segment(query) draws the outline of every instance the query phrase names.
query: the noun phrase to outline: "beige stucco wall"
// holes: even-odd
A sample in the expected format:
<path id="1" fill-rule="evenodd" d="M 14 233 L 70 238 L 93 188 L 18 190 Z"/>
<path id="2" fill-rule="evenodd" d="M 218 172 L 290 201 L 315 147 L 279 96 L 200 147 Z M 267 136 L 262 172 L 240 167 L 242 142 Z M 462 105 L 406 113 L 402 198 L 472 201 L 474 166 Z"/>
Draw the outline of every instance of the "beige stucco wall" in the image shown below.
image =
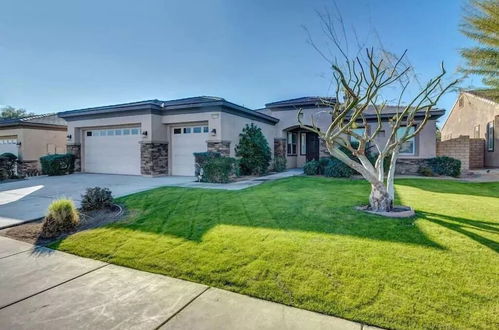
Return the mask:
<path id="1" fill-rule="evenodd" d="M 405 154 L 401 154 L 398 158 L 431 158 L 436 156 L 436 120 L 429 120 L 419 134 L 415 138 L 415 152 L 413 155 Z M 392 128 L 388 122 L 383 122 L 382 129 L 383 133 L 378 134 L 376 142 L 382 146 L 385 145 L 392 132 Z M 376 123 L 369 123 L 369 129 L 371 133 L 376 129 L 377 125 Z M 416 124 L 420 124 L 417 121 Z"/>
<path id="2" fill-rule="evenodd" d="M 441 134 L 443 141 L 460 137 L 461 136 L 468 136 L 471 138 L 479 138 L 486 139 L 486 133 L 487 123 L 491 122 L 495 122 L 494 131 L 495 145 L 493 153 L 485 148 L 485 158 L 484 165 L 488 167 L 499 167 L 499 104 L 465 92 L 462 92 L 454 105 L 448 118 L 442 127 Z M 475 136 L 475 127 L 479 128 L 478 136 Z"/>
<path id="3" fill-rule="evenodd" d="M 400 158 L 431 158 L 436 156 L 436 120 L 429 120 L 426 125 L 420 133 L 415 139 L 416 151 L 414 155 L 400 155 Z M 286 137 L 286 129 L 300 125 L 298 121 L 299 109 L 291 110 L 275 110 L 265 109 L 259 111 L 279 119 L 280 120 L 276 127 L 276 136 Z M 329 108 L 309 108 L 302 111 L 303 115 L 302 120 L 305 125 L 312 125 L 312 115 L 316 125 L 322 131 L 326 131 L 331 121 L 331 117 L 328 112 Z M 287 156 L 288 162 L 288 167 L 301 167 L 305 162 L 305 156 L 299 155 L 300 141 L 298 134 L 298 142 L 297 144 L 298 156 Z M 391 127 L 388 122 L 383 123 L 384 136 L 380 135 L 378 138 L 379 143 L 385 143 L 391 133 Z M 371 131 L 375 129 L 377 123 L 369 123 Z"/>
<path id="4" fill-rule="evenodd" d="M 40 157 L 48 154 L 49 153 L 66 153 L 66 130 L 55 129 L 20 127 L 21 128 L 7 129 L 0 129 L 0 136 L 5 137 L 16 136 L 18 141 L 20 143 L 18 157 L 23 160 L 27 161 L 34 160 L 39 160 Z"/>
<path id="5" fill-rule="evenodd" d="M 261 128 L 263 133 L 266 138 L 270 148 L 273 156 L 274 144 L 274 137 L 276 137 L 276 129 L 274 125 L 261 122 L 261 121 L 252 120 L 248 118 L 242 117 L 227 113 L 221 113 L 221 135 L 220 137 L 222 141 L 230 141 L 230 156 L 235 158 L 235 148 L 239 141 L 239 135 L 242 131 L 246 124 L 250 124 L 252 123 Z"/>
<path id="6" fill-rule="evenodd" d="M 68 140 L 68 144 L 76 143 L 77 144 L 81 144 L 83 140 L 83 131 L 90 128 L 110 127 L 127 126 L 136 125 L 140 126 L 142 131 L 148 131 L 148 136 L 142 139 L 150 141 L 153 134 L 151 134 L 153 125 L 150 114 L 136 115 L 125 115 L 118 115 L 95 118 L 72 120 L 71 119 L 67 120 L 67 133 L 72 136 L 70 140 Z"/>

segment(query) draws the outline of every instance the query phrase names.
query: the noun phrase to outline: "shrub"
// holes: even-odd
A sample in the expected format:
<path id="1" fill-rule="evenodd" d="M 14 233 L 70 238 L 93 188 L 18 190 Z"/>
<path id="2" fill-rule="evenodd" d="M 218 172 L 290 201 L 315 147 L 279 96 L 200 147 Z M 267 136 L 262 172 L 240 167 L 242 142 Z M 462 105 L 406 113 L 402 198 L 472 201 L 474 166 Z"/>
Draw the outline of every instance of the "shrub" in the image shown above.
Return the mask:
<path id="1" fill-rule="evenodd" d="M 306 162 L 303 168 L 305 176 L 306 175 L 316 175 L 320 174 L 319 172 L 320 168 L 320 164 L 319 161 L 313 160 L 312 161 Z"/>
<path id="2" fill-rule="evenodd" d="M 207 152 L 198 152 L 194 153 L 195 160 L 196 166 L 195 172 L 195 176 L 199 176 L 200 174 L 200 169 L 203 168 L 204 164 L 209 160 L 213 158 L 218 158 L 222 155 L 218 152 L 213 152 L 209 151 Z"/>
<path id="3" fill-rule="evenodd" d="M 327 177 L 345 177 L 347 178 L 351 176 L 356 173 L 356 171 L 352 169 L 345 164 L 339 160 L 335 158 L 331 158 L 329 163 L 328 164 L 324 169 L 324 170 L 323 174 Z"/>
<path id="4" fill-rule="evenodd" d="M 246 175 L 264 175 L 268 170 L 271 159 L 271 151 L 267 141 L 260 128 L 252 123 L 250 125 L 246 125 L 239 137 L 239 143 L 235 149 L 237 157 L 240 157 L 240 166 L 241 174 Z"/>
<path id="5" fill-rule="evenodd" d="M 203 168 L 201 182 L 217 183 L 226 183 L 230 181 L 231 176 L 233 176 L 235 172 L 235 159 L 230 157 L 219 157 L 215 158 L 211 158 L 205 163 Z"/>
<path id="6" fill-rule="evenodd" d="M 276 172 L 282 172 L 286 170 L 287 166 L 287 161 L 285 157 L 280 156 L 276 156 L 275 158 L 274 156 L 273 166 L 273 170 Z"/>
<path id="7" fill-rule="evenodd" d="M 67 153 L 69 154 L 61 154 L 47 155 L 40 158 L 40 161 L 42 169 L 42 173 L 50 176 L 70 174 L 74 172 L 75 155 Z"/>
<path id="8" fill-rule="evenodd" d="M 41 236 L 47 238 L 55 237 L 63 233 L 66 233 L 75 230 L 79 223 L 79 214 L 72 200 L 66 199 L 60 199 L 52 202 L 49 207 L 45 218 L 42 225 Z"/>
<path id="9" fill-rule="evenodd" d="M 16 166 L 18 157 L 11 153 L 4 153 L 0 155 L 0 178 L 1 180 L 5 179 L 14 178 L 16 177 Z"/>
<path id="10" fill-rule="evenodd" d="M 93 210 L 103 209 L 112 207 L 114 200 L 111 192 L 108 188 L 94 187 L 92 188 L 87 188 L 85 193 L 86 194 L 82 195 L 81 208 L 86 211 Z"/>
<path id="11" fill-rule="evenodd" d="M 460 160 L 445 156 L 438 157 L 432 158 L 428 160 L 428 165 L 432 170 L 435 174 L 441 175 L 457 177 L 461 174 L 461 162 Z"/>
<path id="12" fill-rule="evenodd" d="M 426 166 L 420 166 L 420 168 L 418 170 L 419 174 L 423 176 L 431 177 L 435 175 L 433 171 L 430 167 Z"/>
<path id="13" fill-rule="evenodd" d="M 320 174 L 324 174 L 325 172 L 325 168 L 330 164 L 332 157 L 323 157 L 319 159 L 319 172 Z"/>

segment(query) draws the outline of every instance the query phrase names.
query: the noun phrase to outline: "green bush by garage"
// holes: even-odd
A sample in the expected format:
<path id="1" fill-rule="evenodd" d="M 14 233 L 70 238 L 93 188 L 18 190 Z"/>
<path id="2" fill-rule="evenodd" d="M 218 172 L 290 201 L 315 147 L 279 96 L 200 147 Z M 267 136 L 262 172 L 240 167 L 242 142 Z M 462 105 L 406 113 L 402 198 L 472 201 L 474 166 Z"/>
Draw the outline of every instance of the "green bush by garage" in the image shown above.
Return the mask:
<path id="1" fill-rule="evenodd" d="M 68 154 L 59 154 L 47 155 L 40 158 L 40 162 L 42 169 L 42 173 L 50 176 L 63 175 L 70 174 L 74 172 L 75 164 L 75 156 L 72 154 L 66 153 Z"/>

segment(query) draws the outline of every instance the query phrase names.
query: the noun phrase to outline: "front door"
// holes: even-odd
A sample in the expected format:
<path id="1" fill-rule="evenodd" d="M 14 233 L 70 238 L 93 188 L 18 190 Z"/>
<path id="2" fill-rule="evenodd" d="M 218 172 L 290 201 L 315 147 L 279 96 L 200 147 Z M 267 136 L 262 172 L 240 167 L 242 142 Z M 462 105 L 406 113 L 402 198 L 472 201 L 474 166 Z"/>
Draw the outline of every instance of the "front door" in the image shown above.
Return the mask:
<path id="1" fill-rule="evenodd" d="M 308 161 L 315 160 L 319 160 L 319 138 L 317 134 L 309 132 L 307 132 L 306 135 L 306 160 Z"/>

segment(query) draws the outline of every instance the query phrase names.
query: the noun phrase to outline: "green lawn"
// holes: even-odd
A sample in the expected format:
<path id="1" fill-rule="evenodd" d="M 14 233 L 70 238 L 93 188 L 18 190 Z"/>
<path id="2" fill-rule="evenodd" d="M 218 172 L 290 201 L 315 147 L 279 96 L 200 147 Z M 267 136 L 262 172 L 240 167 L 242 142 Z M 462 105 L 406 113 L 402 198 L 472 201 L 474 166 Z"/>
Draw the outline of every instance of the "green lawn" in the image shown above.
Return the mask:
<path id="1" fill-rule="evenodd" d="M 369 187 L 364 181 L 305 177 L 296 177 L 267 183 L 242 191 L 222 191 L 167 187 L 136 194 L 120 199 L 135 214 L 126 222 L 79 233 L 53 245 L 60 250 L 125 266 L 193 281 L 269 300 L 384 327 L 394 328 L 499 329 L 499 183 L 474 184 L 451 181 L 422 179 L 397 181 L 398 202 L 417 208 L 417 218 L 404 220 L 388 219 L 355 211 L 353 207 L 367 202 Z"/>

